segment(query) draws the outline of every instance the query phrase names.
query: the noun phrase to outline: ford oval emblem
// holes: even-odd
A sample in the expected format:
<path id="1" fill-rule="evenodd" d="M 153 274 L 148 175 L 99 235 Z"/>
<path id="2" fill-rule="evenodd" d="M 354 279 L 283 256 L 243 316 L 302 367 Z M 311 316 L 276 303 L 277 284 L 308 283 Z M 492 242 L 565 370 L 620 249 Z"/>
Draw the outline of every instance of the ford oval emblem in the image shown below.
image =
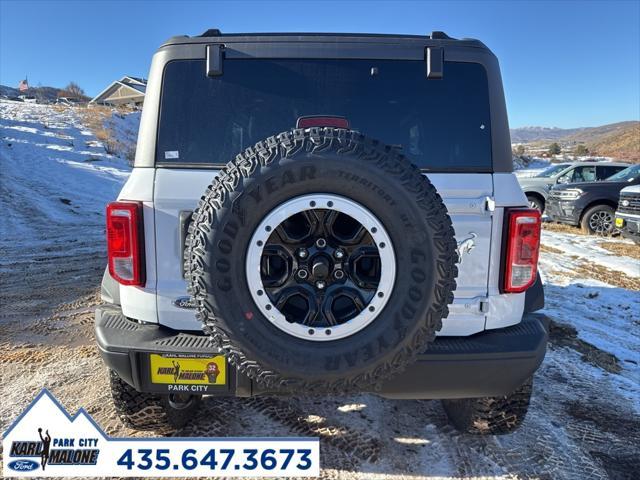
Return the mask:
<path id="1" fill-rule="evenodd" d="M 20 460 L 15 460 L 8 463 L 9 468 L 15 471 L 26 471 L 30 472 L 38 468 L 39 464 L 34 461 L 26 459 Z"/>
<path id="2" fill-rule="evenodd" d="M 189 296 L 183 296 L 185 297 L 180 297 L 176 299 L 172 302 L 175 307 L 186 309 L 195 309 L 196 305 Z"/>

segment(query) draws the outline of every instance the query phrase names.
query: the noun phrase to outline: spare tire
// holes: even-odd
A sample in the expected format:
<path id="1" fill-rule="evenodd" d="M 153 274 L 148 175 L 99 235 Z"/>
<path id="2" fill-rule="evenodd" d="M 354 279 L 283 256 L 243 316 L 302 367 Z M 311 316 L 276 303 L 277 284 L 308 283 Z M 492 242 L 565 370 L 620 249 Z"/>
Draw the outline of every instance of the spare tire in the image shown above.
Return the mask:
<path id="1" fill-rule="evenodd" d="M 221 171 L 202 197 L 189 229 L 185 252 L 185 265 L 189 287 L 204 330 L 238 370 L 268 389 L 335 392 L 372 389 L 407 366 L 433 341 L 452 300 L 455 287 L 457 252 L 451 220 L 440 196 L 429 180 L 396 149 L 352 131 L 325 127 L 283 132 L 247 149 Z"/>

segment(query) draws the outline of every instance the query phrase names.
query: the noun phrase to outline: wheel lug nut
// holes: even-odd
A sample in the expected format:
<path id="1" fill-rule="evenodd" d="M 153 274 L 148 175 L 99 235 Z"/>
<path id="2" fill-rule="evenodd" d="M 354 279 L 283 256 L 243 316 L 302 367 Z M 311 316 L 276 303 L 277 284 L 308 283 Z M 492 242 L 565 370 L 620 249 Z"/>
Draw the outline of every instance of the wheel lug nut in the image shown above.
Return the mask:
<path id="1" fill-rule="evenodd" d="M 299 257 L 304 259 L 305 258 L 308 256 L 308 253 L 306 249 L 303 248 L 298 251 L 298 255 Z"/>
<path id="2" fill-rule="evenodd" d="M 320 290 L 323 290 L 326 286 L 325 282 L 323 281 L 317 281 L 316 284 L 316 288 Z"/>
<path id="3" fill-rule="evenodd" d="M 316 246 L 321 249 L 326 247 L 327 244 L 325 239 L 323 238 L 318 238 L 316 241 Z"/>
<path id="4" fill-rule="evenodd" d="M 299 269 L 297 273 L 298 278 L 302 279 L 306 279 L 308 277 L 308 273 L 306 270 L 302 269 Z"/>
<path id="5" fill-rule="evenodd" d="M 341 250 L 339 249 L 334 252 L 334 257 L 335 255 L 336 259 L 342 259 L 344 256 L 344 252 Z"/>
<path id="6" fill-rule="evenodd" d="M 344 277 L 344 273 L 343 271 L 338 269 L 334 271 L 334 278 L 338 279 L 339 280 L 343 278 Z"/>

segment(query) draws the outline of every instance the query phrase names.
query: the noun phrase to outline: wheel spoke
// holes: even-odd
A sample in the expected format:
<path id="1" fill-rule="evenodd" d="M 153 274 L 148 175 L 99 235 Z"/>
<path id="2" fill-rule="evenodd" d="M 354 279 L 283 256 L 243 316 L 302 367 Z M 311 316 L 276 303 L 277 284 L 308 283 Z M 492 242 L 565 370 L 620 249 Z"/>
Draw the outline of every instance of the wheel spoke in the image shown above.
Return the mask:
<path id="1" fill-rule="evenodd" d="M 356 220 L 342 213 L 334 211 L 330 211 L 325 215 L 324 222 L 325 229 L 328 235 L 332 237 L 337 244 L 350 245 L 355 245 L 361 243 L 367 232 L 363 225 Z"/>
<path id="2" fill-rule="evenodd" d="M 356 316 L 365 309 L 366 303 L 358 289 L 353 287 L 338 287 L 328 294 L 323 300 L 321 311 L 326 319 L 329 326 L 333 326 L 341 324 Z"/>
<path id="3" fill-rule="evenodd" d="M 294 215 L 288 218 L 283 222 L 278 225 L 276 230 L 281 241 L 288 244 L 299 245 L 305 244 L 316 232 L 321 224 L 320 220 L 314 211 L 305 210 Z"/>
<path id="4" fill-rule="evenodd" d="M 265 247 L 261 260 L 261 273 L 264 284 L 267 288 L 280 287 L 290 278 L 293 266 L 293 261 L 291 255 L 282 246 L 274 245 L 269 245 Z"/>
<path id="5" fill-rule="evenodd" d="M 285 317 L 288 322 L 295 323 L 300 323 L 306 325 L 312 323 L 318 311 L 316 297 L 313 292 L 299 286 L 278 289 L 278 293 L 274 296 L 274 303 L 276 307 Z"/>
<path id="6" fill-rule="evenodd" d="M 374 290 L 377 288 L 380 278 L 381 265 L 379 253 L 377 248 L 372 246 L 363 246 L 354 251 L 350 258 L 351 276 L 354 282 L 359 288 L 367 290 Z"/>
<path id="7" fill-rule="evenodd" d="M 293 199 L 272 211 L 264 220 L 252 239 L 247 255 L 247 279 L 254 301 L 264 316 L 281 329 L 298 337 L 311 340 L 329 340 L 345 337 L 359 330 L 375 319 L 386 303 L 395 277 L 395 257 L 390 239 L 383 226 L 372 213 L 350 200 L 333 195 L 314 194 Z M 259 269 L 250 259 L 259 258 Z M 290 204 L 297 206 L 288 210 Z"/>
<path id="8" fill-rule="evenodd" d="M 605 235 L 610 233 L 613 229 L 613 216 L 609 212 L 605 211 L 595 211 L 589 219 L 589 226 L 593 232 L 598 234 Z"/>

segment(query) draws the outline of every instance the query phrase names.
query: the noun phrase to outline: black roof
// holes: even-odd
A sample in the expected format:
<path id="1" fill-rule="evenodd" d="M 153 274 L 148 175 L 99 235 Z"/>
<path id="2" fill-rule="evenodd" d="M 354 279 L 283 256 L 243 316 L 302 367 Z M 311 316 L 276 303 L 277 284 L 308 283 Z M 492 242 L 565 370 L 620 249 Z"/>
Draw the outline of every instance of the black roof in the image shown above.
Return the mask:
<path id="1" fill-rule="evenodd" d="M 224 39 L 225 42 L 323 42 L 331 41 L 336 42 L 342 41 L 361 42 L 413 42 L 436 41 L 443 44 L 462 44 L 475 47 L 486 48 L 484 44 L 478 40 L 467 38 L 459 39 L 453 38 L 441 31 L 434 31 L 427 35 L 393 34 L 351 33 L 324 33 L 300 32 L 276 33 L 272 32 L 264 33 L 223 33 L 218 29 L 209 29 L 201 35 L 191 37 L 186 35 L 173 36 L 161 45 L 164 46 L 180 44 L 209 43 L 216 38 Z"/>

